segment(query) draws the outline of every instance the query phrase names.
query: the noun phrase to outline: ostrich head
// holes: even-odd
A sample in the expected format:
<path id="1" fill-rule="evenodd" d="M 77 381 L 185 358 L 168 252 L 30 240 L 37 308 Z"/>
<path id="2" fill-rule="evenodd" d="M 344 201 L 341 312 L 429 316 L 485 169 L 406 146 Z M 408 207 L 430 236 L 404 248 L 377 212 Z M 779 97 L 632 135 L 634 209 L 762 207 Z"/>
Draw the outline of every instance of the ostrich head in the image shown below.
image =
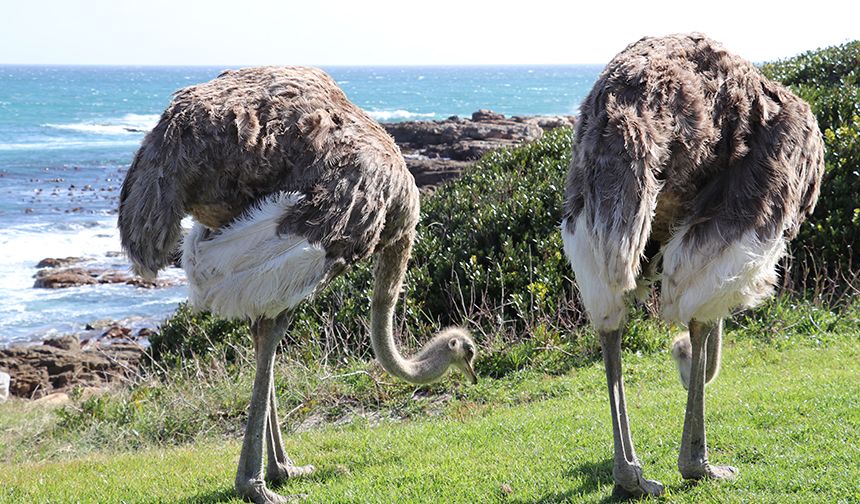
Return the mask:
<path id="1" fill-rule="evenodd" d="M 451 365 L 455 366 L 469 379 L 472 384 L 476 384 L 478 380 L 473 365 L 477 355 L 477 348 L 474 342 L 470 336 L 465 330 L 458 328 L 449 328 L 439 336 L 447 337 L 447 345 L 451 354 Z"/>
<path id="2" fill-rule="evenodd" d="M 477 383 L 478 379 L 473 367 L 477 352 L 477 347 L 466 329 L 455 327 L 450 327 L 443 330 L 429 341 L 416 355 L 409 359 L 405 359 L 401 365 L 408 370 L 408 375 L 400 374 L 398 375 L 413 383 L 430 383 L 441 378 L 448 369 L 452 367 L 459 369 L 469 380 L 473 384 Z"/>

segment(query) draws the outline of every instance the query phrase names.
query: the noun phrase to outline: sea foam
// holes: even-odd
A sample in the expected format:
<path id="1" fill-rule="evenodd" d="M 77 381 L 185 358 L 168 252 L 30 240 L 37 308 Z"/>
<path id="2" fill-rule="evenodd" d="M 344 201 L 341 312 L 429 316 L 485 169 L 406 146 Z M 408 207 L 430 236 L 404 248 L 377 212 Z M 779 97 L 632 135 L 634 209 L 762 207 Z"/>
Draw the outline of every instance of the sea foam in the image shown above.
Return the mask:
<path id="1" fill-rule="evenodd" d="M 157 123 L 160 116 L 157 114 L 136 114 L 130 113 L 118 118 L 111 118 L 95 121 L 62 124 L 50 123 L 42 124 L 45 128 L 103 135 L 133 135 L 147 132 L 153 128 Z"/>
<path id="2" fill-rule="evenodd" d="M 401 109 L 394 110 L 369 110 L 365 112 L 377 121 L 387 121 L 424 118 L 423 119 L 433 118 L 437 115 L 433 112 L 427 113 L 419 113 Z"/>
<path id="3" fill-rule="evenodd" d="M 79 330 L 90 321 L 103 318 L 119 319 L 130 316 L 161 317 L 171 312 L 186 295 L 185 286 L 156 289 L 145 289 L 123 284 L 74 287 L 62 289 L 33 289 L 36 262 L 45 257 L 80 257 L 84 259 L 80 266 L 122 271 L 127 271 L 129 266 L 126 258 L 116 253 L 121 249 L 115 218 L 107 217 L 77 223 L 61 222 L 24 223 L 0 229 L 0 247 L 4 252 L 0 258 L 0 275 L 4 280 L 0 287 L 0 299 L 8 300 L 0 305 L 0 347 L 14 341 L 26 341 Z M 169 268 L 158 276 L 183 283 L 185 272 L 176 268 Z"/>
<path id="4" fill-rule="evenodd" d="M 88 148 L 134 147 L 140 145 L 140 140 L 136 139 L 107 141 L 108 140 L 91 140 L 87 141 L 79 140 L 55 139 L 48 141 L 20 142 L 16 143 L 0 143 L 0 151 L 33 151 L 56 150 Z"/>

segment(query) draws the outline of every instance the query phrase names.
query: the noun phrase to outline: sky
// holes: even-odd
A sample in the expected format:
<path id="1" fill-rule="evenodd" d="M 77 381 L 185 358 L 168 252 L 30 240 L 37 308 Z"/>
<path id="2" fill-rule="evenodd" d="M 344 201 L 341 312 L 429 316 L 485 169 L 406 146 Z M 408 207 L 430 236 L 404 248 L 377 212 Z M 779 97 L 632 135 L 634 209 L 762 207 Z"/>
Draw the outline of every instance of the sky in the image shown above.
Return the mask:
<path id="1" fill-rule="evenodd" d="M 641 0 L 637 1 L 455 0 L 342 1 L 338 0 L 148 0 L 135 2 L 119 0 L 9 0 L 0 7 L 0 64 L 246 65 L 301 64 L 327 66 L 348 65 L 574 64 L 607 62 L 625 46 L 643 36 L 700 31 L 721 42 L 729 50 L 757 62 L 789 57 L 804 51 L 860 38 L 860 2 L 805 2 L 740 0 Z"/>

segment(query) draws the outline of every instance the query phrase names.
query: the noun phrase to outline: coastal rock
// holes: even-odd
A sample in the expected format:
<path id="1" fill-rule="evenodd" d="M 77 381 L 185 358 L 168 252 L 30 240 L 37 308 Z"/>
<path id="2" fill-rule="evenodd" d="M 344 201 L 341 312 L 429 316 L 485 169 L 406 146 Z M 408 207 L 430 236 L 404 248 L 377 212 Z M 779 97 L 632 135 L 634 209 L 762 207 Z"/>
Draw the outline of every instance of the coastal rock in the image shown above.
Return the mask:
<path id="1" fill-rule="evenodd" d="M 428 159 L 424 158 L 414 159 L 406 158 L 407 165 L 415 178 L 416 185 L 420 188 L 425 189 L 431 189 L 448 180 L 459 177 L 465 168 L 471 165 L 471 162 L 439 158 L 433 159 Z"/>
<path id="2" fill-rule="evenodd" d="M 76 336 L 62 336 L 64 337 L 46 341 L 39 345 L 18 345 L 0 350 L 0 369 L 11 376 L 10 394 L 25 398 L 38 398 L 53 393 L 67 390 L 76 385 L 87 387 L 100 387 L 120 381 L 134 374 L 138 368 L 144 349 L 134 341 L 105 340 L 91 343 L 82 349 L 80 342 Z"/>
<path id="3" fill-rule="evenodd" d="M 98 284 L 98 274 L 81 268 L 68 268 L 58 270 L 55 268 L 41 270 L 37 273 L 34 288 L 47 288 L 51 289 L 64 288 L 86 285 Z"/>
<path id="4" fill-rule="evenodd" d="M 453 116 L 441 121 L 416 121 L 381 124 L 400 147 L 406 158 L 407 166 L 415 178 L 419 187 L 434 186 L 448 179 L 457 177 L 465 167 L 491 151 L 537 140 L 546 131 L 560 127 L 572 127 L 576 118 L 572 116 L 516 116 L 508 118 L 502 114 L 483 109 L 473 113 L 470 119 Z"/>
<path id="5" fill-rule="evenodd" d="M 481 109 L 472 113 L 471 119 L 476 122 L 485 121 L 495 121 L 504 120 L 505 118 L 504 114 L 497 113 L 487 109 Z"/>
<path id="6" fill-rule="evenodd" d="M 67 267 L 84 261 L 85 259 L 81 257 L 66 257 L 64 258 L 46 258 L 42 259 L 38 264 L 37 262 L 36 268 L 48 268 Z"/>
<path id="7" fill-rule="evenodd" d="M 53 289 L 74 287 L 86 285 L 107 284 L 118 284 L 122 283 L 145 288 L 156 288 L 172 286 L 178 284 L 177 280 L 173 279 L 159 278 L 153 281 L 149 281 L 142 278 L 130 275 L 121 271 L 99 268 L 72 267 L 68 268 L 50 267 L 38 270 L 35 276 L 34 288 L 44 288 Z"/>
<path id="8" fill-rule="evenodd" d="M 115 325 L 106 330 L 102 337 L 107 338 L 114 339 L 123 338 L 129 338 L 132 332 L 131 328 Z"/>

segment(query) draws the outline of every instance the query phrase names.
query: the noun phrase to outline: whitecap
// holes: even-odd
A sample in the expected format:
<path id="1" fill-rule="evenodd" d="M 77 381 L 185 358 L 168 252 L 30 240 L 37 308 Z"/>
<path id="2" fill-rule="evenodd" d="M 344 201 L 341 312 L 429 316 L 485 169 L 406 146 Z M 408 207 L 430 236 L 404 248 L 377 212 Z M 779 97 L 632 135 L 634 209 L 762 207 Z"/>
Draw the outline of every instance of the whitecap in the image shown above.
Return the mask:
<path id="1" fill-rule="evenodd" d="M 52 141 L 46 141 L 19 143 L 0 143 L 0 151 L 19 151 L 42 150 L 53 150 L 83 148 L 131 147 L 139 146 L 140 139 L 130 140 L 100 141 L 85 141 L 77 140 L 73 141 L 57 139 Z"/>
<path id="2" fill-rule="evenodd" d="M 436 116 L 435 112 L 425 113 L 410 112 L 402 109 L 398 109 L 394 110 L 368 110 L 367 112 L 370 116 L 378 121 L 387 121 L 408 119 L 417 118 L 432 118 Z"/>
<path id="3" fill-rule="evenodd" d="M 60 124 L 56 123 L 46 123 L 41 126 L 53 129 L 104 135 L 133 135 L 147 132 L 153 128 L 157 123 L 160 116 L 157 114 L 138 114 L 130 113 L 118 118 L 109 118 L 102 120 L 95 121 Z"/>

